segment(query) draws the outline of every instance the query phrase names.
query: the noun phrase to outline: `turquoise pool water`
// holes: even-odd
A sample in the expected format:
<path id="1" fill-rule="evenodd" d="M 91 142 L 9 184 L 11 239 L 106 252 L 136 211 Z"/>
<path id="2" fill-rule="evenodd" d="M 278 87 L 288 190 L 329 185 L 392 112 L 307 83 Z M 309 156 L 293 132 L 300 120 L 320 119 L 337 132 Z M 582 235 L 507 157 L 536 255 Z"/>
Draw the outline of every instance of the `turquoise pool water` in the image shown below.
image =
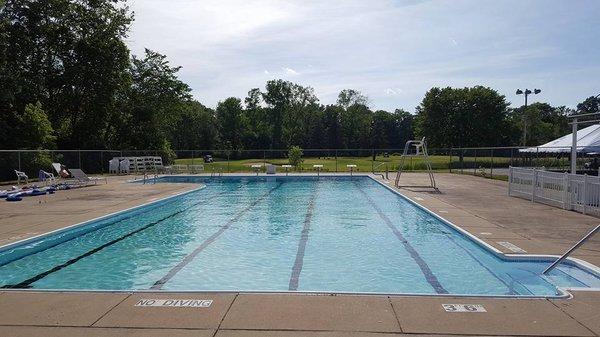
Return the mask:
<path id="1" fill-rule="evenodd" d="M 554 296 L 559 294 L 557 287 L 600 287 L 600 277 L 570 264 L 562 265 L 547 276 L 540 275 L 549 261 L 509 261 L 501 259 L 440 220 L 368 177 L 204 177 L 162 177 L 159 182 L 178 183 L 204 183 L 204 188 L 13 247 L 0 249 L 0 286 L 6 288 L 126 290 L 141 289 L 172 290 L 295 291 L 355 292 L 535 296 Z"/>

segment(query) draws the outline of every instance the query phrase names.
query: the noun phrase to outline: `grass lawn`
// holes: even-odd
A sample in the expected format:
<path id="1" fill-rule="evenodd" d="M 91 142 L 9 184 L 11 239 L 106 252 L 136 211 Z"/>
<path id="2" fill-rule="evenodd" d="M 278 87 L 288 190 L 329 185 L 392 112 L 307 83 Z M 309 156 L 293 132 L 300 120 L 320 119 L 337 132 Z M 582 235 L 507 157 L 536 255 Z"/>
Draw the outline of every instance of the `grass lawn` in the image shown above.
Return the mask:
<path id="1" fill-rule="evenodd" d="M 301 171 L 312 171 L 314 163 L 323 165 L 323 171 L 333 172 L 340 171 L 349 171 L 346 165 L 351 164 L 357 165 L 356 171 L 363 172 L 371 172 L 375 166 L 379 172 L 385 171 L 385 165 L 379 165 L 387 162 L 389 171 L 396 171 L 401 161 L 401 156 L 392 155 L 388 157 L 377 156 L 374 163 L 371 156 L 361 157 L 315 157 L 305 157 L 302 166 Z M 214 158 L 215 162 L 207 164 L 200 158 L 180 158 L 175 160 L 175 164 L 189 165 L 192 164 L 203 164 L 208 172 L 221 169 L 225 172 L 253 172 L 252 165 L 265 163 L 277 165 L 289 164 L 287 158 L 277 159 L 249 159 L 229 160 L 218 158 Z M 463 157 L 463 164 L 464 168 L 489 167 L 493 164 L 494 167 L 508 167 L 511 158 L 499 157 L 485 157 L 481 158 L 469 157 Z M 453 168 L 460 168 L 459 156 L 436 156 L 429 156 L 434 170 L 448 170 L 451 161 Z M 424 170 L 425 166 L 422 157 L 406 157 L 404 166 L 405 170 Z"/>

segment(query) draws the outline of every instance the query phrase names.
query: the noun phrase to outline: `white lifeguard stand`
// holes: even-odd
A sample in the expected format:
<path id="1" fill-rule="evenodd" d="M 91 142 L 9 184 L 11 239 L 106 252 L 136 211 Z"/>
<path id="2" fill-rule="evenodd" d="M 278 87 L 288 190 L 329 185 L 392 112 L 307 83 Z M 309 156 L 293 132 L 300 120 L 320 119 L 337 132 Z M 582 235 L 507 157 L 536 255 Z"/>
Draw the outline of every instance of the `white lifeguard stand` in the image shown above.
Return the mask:
<path id="1" fill-rule="evenodd" d="M 401 161 L 398 169 L 395 181 L 395 186 L 399 188 L 402 187 L 425 188 L 430 188 L 435 191 L 439 191 L 436 185 L 435 179 L 430 160 L 428 154 L 426 142 L 425 137 L 420 140 L 410 140 L 406 142 L 403 153 L 401 157 Z M 422 157 L 425 163 L 428 175 L 429 175 L 430 185 L 400 185 L 400 179 L 401 175 L 404 168 L 405 158 L 409 157 Z M 411 150 L 414 146 L 416 152 L 412 153 Z"/>

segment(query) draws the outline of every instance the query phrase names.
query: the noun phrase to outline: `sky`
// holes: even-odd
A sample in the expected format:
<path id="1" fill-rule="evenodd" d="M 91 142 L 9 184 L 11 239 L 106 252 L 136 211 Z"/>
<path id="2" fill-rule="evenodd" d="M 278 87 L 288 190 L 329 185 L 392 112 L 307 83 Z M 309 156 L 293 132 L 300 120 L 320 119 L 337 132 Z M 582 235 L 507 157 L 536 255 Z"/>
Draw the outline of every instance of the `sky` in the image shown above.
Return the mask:
<path id="1" fill-rule="evenodd" d="M 392 111 L 398 108 L 413 112 L 431 87 L 460 87 L 482 85 L 497 89 L 514 106 L 523 105 L 523 96 L 514 95 L 517 88 L 540 88 L 542 92 L 528 100 L 574 107 L 585 98 L 600 93 L 600 1 L 594 0 L 517 0 L 446 0 L 442 1 L 396 0 L 297 0 L 278 1 L 260 0 L 129 0 L 128 4 L 135 16 L 127 42 L 134 54 L 142 55 L 145 47 L 167 55 L 172 65 L 183 66 L 178 76 L 192 88 L 194 97 L 206 106 L 215 107 L 218 102 L 232 96 L 243 98 L 251 88 L 263 88 L 269 79 L 282 79 L 313 87 L 322 104 L 334 104 L 341 89 L 356 89 L 368 96 L 370 108 Z"/>

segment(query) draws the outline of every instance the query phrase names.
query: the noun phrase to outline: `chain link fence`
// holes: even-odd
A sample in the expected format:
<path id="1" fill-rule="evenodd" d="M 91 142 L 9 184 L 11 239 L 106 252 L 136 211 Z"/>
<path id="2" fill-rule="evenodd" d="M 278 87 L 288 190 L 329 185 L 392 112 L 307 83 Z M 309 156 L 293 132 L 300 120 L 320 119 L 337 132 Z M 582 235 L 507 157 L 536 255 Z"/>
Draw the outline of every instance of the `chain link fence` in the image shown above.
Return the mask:
<path id="1" fill-rule="evenodd" d="M 127 157 L 160 156 L 165 166 L 170 165 L 201 165 L 204 172 L 220 172 L 227 173 L 254 172 L 253 165 L 261 165 L 264 172 L 266 164 L 280 165 L 288 164 L 287 150 L 178 150 L 170 152 L 151 150 L 0 150 L 0 182 L 10 182 L 16 180 L 15 170 L 23 171 L 31 178 L 37 177 L 40 169 L 52 173 L 51 163 L 58 162 L 69 168 L 79 168 L 89 174 L 108 174 L 108 161 L 114 157 Z M 469 174 L 502 179 L 508 176 L 508 167 L 535 167 L 560 172 L 570 170 L 570 148 L 477 147 L 479 148 L 432 148 L 428 150 L 433 169 L 437 171 Z M 402 160 L 403 149 L 303 149 L 303 162 L 295 171 L 313 171 L 313 165 L 323 165 L 322 172 L 348 172 L 348 165 L 356 165 L 356 172 L 370 172 L 397 171 L 403 160 L 403 171 L 422 171 L 426 169 L 423 156 L 407 156 Z M 577 165 L 579 173 L 598 174 L 598 157 L 600 150 L 592 151 L 587 147 L 578 156 Z"/>

